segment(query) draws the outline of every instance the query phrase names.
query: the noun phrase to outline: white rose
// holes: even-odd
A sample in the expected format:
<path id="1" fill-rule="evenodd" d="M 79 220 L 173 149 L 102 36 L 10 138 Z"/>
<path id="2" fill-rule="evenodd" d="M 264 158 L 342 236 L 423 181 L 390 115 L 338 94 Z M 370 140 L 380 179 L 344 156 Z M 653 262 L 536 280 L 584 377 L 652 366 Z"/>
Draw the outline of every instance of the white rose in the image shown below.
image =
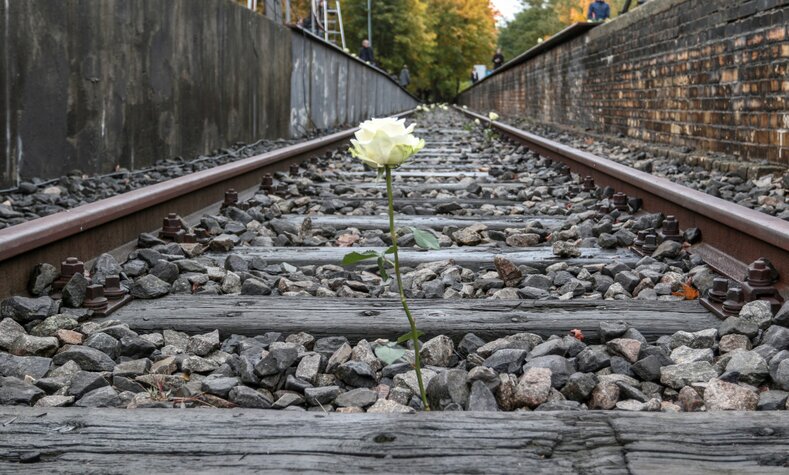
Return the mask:
<path id="1" fill-rule="evenodd" d="M 355 133 L 356 138 L 351 140 L 352 146 L 350 150 L 351 154 L 369 166 L 374 168 L 397 167 L 424 147 L 425 142 L 412 134 L 415 124 L 405 127 L 405 119 L 384 118 L 365 121 L 360 126 L 360 130 Z"/>
<path id="2" fill-rule="evenodd" d="M 494 121 L 499 119 L 499 115 L 497 113 L 493 112 L 489 112 L 489 114 L 488 116 L 491 121 Z"/>

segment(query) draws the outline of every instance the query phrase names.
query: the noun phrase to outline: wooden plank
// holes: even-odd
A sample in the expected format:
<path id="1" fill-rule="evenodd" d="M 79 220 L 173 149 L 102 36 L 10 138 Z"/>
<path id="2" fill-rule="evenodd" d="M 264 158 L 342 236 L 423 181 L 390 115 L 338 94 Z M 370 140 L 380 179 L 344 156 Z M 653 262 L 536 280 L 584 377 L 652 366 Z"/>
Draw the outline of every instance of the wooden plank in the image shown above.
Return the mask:
<path id="1" fill-rule="evenodd" d="M 789 413 L 626 413 L 609 411 L 490 413 L 437 412 L 408 415 L 386 414 L 347 414 L 241 409 L 106 409 L 0 407 L 0 471 L 38 474 L 65 473 L 254 473 L 266 472 L 387 473 L 644 473 L 786 473 L 785 463 L 789 449 Z M 18 465 L 19 456 L 37 451 L 42 457 L 38 463 Z"/>
<path id="2" fill-rule="evenodd" d="M 452 259 L 458 265 L 475 270 L 484 269 L 494 269 L 494 259 L 496 255 L 504 256 L 516 265 L 527 265 L 543 271 L 550 265 L 563 261 L 574 266 L 604 264 L 617 260 L 633 268 L 641 258 L 628 249 L 606 250 L 594 248 L 579 248 L 583 255 L 578 258 L 560 258 L 554 255 L 549 247 L 522 248 L 456 247 L 425 251 L 413 247 L 400 249 L 399 256 L 402 265 L 412 267 L 425 263 Z M 353 251 L 362 252 L 366 250 L 385 251 L 384 247 L 269 247 L 238 247 L 233 249 L 232 254 L 248 257 L 260 257 L 268 263 L 288 263 L 295 266 L 333 264 L 338 265 L 346 254 Z M 374 261 L 360 263 L 360 265 L 373 265 Z"/>
<path id="3" fill-rule="evenodd" d="M 268 296 L 171 295 L 160 300 L 136 300 L 109 317 L 127 324 L 134 330 L 143 332 L 160 331 L 168 328 L 195 334 L 218 329 L 223 336 L 234 334 L 254 336 L 270 331 L 293 333 L 304 331 L 316 336 L 344 336 L 351 340 L 399 337 L 409 329 L 398 299 L 332 298 Z M 470 331 L 487 340 L 521 332 L 534 332 L 544 337 L 567 334 L 570 329 L 580 328 L 587 337 L 587 343 L 599 340 L 599 324 L 603 321 L 626 321 L 641 332 L 650 342 L 680 330 L 693 331 L 718 327 L 719 321 L 696 302 L 607 301 L 603 300 L 574 301 L 486 300 L 445 300 L 413 299 L 408 302 L 421 330 L 429 337 L 444 334 L 458 341 Z"/>
<path id="4" fill-rule="evenodd" d="M 452 178 L 457 178 L 472 177 L 474 178 L 489 177 L 488 172 L 470 171 L 435 171 L 435 167 L 431 167 L 431 171 L 397 171 L 393 173 L 394 177 L 409 178 L 437 178 L 441 177 Z M 374 172 L 343 172 L 342 176 L 352 176 L 365 177 L 373 179 L 377 176 Z"/>
<path id="5" fill-rule="evenodd" d="M 414 227 L 441 230 L 447 226 L 459 228 L 464 228 L 476 224 L 482 224 L 493 230 L 503 230 L 509 228 L 522 228 L 532 223 L 538 222 L 547 227 L 557 227 L 563 225 L 567 219 L 563 217 L 515 215 L 511 216 L 448 216 L 405 215 L 396 217 L 396 226 L 401 227 Z M 379 215 L 309 215 L 314 227 L 331 226 L 340 229 L 350 228 L 389 230 L 388 215 L 381 214 Z M 307 216 L 299 214 L 285 214 L 281 218 L 300 225 Z"/>
<path id="6" fill-rule="evenodd" d="M 397 184 L 396 188 L 402 192 L 423 191 L 431 191 L 435 190 L 442 191 L 465 191 L 470 185 L 466 183 L 420 183 L 412 184 L 408 183 L 406 184 Z M 316 187 L 329 188 L 350 186 L 356 189 L 369 190 L 385 190 L 385 183 L 367 182 L 325 182 L 312 184 Z M 527 187 L 524 183 L 518 182 L 501 182 L 485 183 L 477 183 L 482 189 L 501 188 L 511 190 L 523 189 Z"/>
<path id="7" fill-rule="evenodd" d="M 490 199 L 452 198 L 431 199 L 427 200 L 423 198 L 398 198 L 394 201 L 395 209 L 398 210 L 405 206 L 409 205 L 417 207 L 423 207 L 427 205 L 434 207 L 443 204 L 456 203 L 469 209 L 475 209 L 487 204 L 498 207 L 522 205 L 523 201 L 502 198 Z M 337 197 L 334 200 L 358 206 L 358 204 L 369 202 L 375 203 L 381 206 L 386 206 L 388 202 L 388 198 L 383 197 L 369 198 L 365 197 L 361 198 Z M 564 219 L 564 217 L 556 216 L 523 215 L 525 219 Z"/>

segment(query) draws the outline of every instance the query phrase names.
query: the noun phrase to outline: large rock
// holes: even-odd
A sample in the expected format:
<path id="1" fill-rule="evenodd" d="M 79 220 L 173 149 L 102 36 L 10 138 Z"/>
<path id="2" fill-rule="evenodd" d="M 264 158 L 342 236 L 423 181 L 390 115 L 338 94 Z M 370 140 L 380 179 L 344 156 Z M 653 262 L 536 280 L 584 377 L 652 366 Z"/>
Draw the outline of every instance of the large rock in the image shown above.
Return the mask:
<path id="1" fill-rule="evenodd" d="M 0 352 L 0 376 L 10 376 L 22 379 L 29 376 L 35 379 L 40 379 L 44 377 L 50 369 L 52 362 L 51 358 L 32 356 L 28 356 L 22 357 Z"/>
<path id="2" fill-rule="evenodd" d="M 55 279 L 59 276 L 59 272 L 56 267 L 48 263 L 43 263 L 36 265 L 31 273 L 28 285 L 28 289 L 33 296 L 40 296 L 47 293 Z"/>
<path id="3" fill-rule="evenodd" d="M 467 409 L 470 411 L 485 411 L 494 412 L 499 410 L 498 407 L 495 396 L 485 383 L 482 381 L 477 380 L 472 383 L 471 390 L 469 396 L 468 405 Z"/>
<path id="4" fill-rule="evenodd" d="M 137 279 L 132 286 L 130 290 L 130 293 L 133 297 L 143 299 L 152 299 L 161 297 L 168 294 L 170 291 L 170 284 L 151 274 L 148 274 Z"/>
<path id="5" fill-rule="evenodd" d="M 30 335 L 20 335 L 13 343 L 8 352 L 18 356 L 42 356 L 47 357 L 52 355 L 59 349 L 59 343 L 57 338 L 51 337 L 38 337 Z"/>
<path id="6" fill-rule="evenodd" d="M 524 373 L 531 368 L 546 368 L 551 370 L 552 388 L 560 389 L 564 386 L 571 374 L 575 373 L 575 368 L 571 361 L 559 355 L 548 355 L 529 359 L 523 367 Z"/>
<path id="7" fill-rule="evenodd" d="M 434 366 L 447 367 L 454 353 L 454 345 L 451 339 L 444 335 L 440 335 L 429 340 L 423 344 L 420 351 L 420 355 L 422 360 L 422 364 Z"/>
<path id="8" fill-rule="evenodd" d="M 62 365 L 69 361 L 73 361 L 79 365 L 82 370 L 89 371 L 112 371 L 116 363 L 106 354 L 96 349 L 84 346 L 66 346 L 64 350 L 53 357 L 53 363 L 57 365 Z"/>
<path id="9" fill-rule="evenodd" d="M 789 349 L 789 328 L 784 327 L 777 325 L 772 325 L 767 329 L 762 338 L 761 345 L 769 345 L 780 351 Z"/>
<path id="10" fill-rule="evenodd" d="M 705 405 L 708 411 L 715 411 L 732 410 L 737 411 L 752 410 L 756 410 L 759 399 L 758 395 L 753 391 L 747 388 L 728 382 L 717 379 L 712 379 L 707 385 L 704 391 L 704 399 Z"/>
<path id="11" fill-rule="evenodd" d="M 377 384 L 376 375 L 368 363 L 352 360 L 344 363 L 339 366 L 336 372 L 336 376 L 344 383 L 352 387 L 373 387 Z"/>
<path id="12" fill-rule="evenodd" d="M 739 316 L 742 320 L 753 323 L 761 329 L 765 329 L 770 326 L 773 317 L 770 302 L 763 300 L 757 300 L 745 304 L 739 312 Z"/>
<path id="13" fill-rule="evenodd" d="M 731 357 L 726 366 L 726 373 L 736 373 L 738 376 L 738 381 L 748 384 L 755 385 L 761 384 L 767 377 L 769 373 L 767 363 L 763 357 L 754 351 L 740 351 L 731 352 Z"/>
<path id="14" fill-rule="evenodd" d="M 31 331 L 32 335 L 43 337 L 49 337 L 56 336 L 58 330 L 76 330 L 79 326 L 79 322 L 71 316 L 64 314 L 57 314 L 49 317 L 34 327 Z"/>
<path id="15" fill-rule="evenodd" d="M 298 357 L 298 350 L 295 344 L 288 346 L 283 346 L 273 349 L 255 365 L 255 372 L 260 376 L 268 376 L 278 374 L 283 372 L 295 362 Z"/>
<path id="16" fill-rule="evenodd" d="M 709 348 L 695 349 L 683 345 L 673 350 L 670 355 L 671 360 L 676 364 L 683 364 L 702 361 L 712 362 L 714 357 L 713 350 Z"/>
<path id="17" fill-rule="evenodd" d="M 375 391 L 365 388 L 357 388 L 339 395 L 334 400 L 334 404 L 339 407 L 356 407 L 365 408 L 374 404 L 378 399 L 378 395 Z"/>
<path id="18" fill-rule="evenodd" d="M 660 379 L 661 383 L 677 390 L 692 383 L 699 382 L 706 382 L 718 376 L 717 372 L 709 362 L 705 361 L 698 361 L 696 362 L 666 366 L 661 369 L 661 375 Z"/>
<path id="19" fill-rule="evenodd" d="M 637 361 L 641 347 L 641 342 L 637 340 L 624 338 L 617 338 L 607 342 L 606 344 L 609 349 L 615 353 L 620 355 L 625 358 L 628 362 L 633 363 Z"/>
<path id="20" fill-rule="evenodd" d="M 118 394 L 112 386 L 106 386 L 95 390 L 94 390 L 86 394 L 74 404 L 79 407 L 121 407 L 122 401 Z"/>
<path id="21" fill-rule="evenodd" d="M 528 354 L 528 351 L 524 349 L 501 349 L 492 354 L 491 356 L 484 360 L 483 365 L 498 372 L 515 373 L 519 372 Z"/>
<path id="22" fill-rule="evenodd" d="M 64 287 L 62 291 L 63 302 L 65 306 L 75 308 L 81 307 L 86 295 L 87 287 L 89 283 L 87 278 L 80 273 L 75 273 L 69 280 Z"/>
<path id="23" fill-rule="evenodd" d="M 520 378 L 515 389 L 515 402 L 516 406 L 534 408 L 547 401 L 551 393 L 551 370 L 546 368 L 528 368 Z"/>
<path id="24" fill-rule="evenodd" d="M 579 372 L 594 372 L 609 366 L 611 358 L 602 347 L 587 347 L 576 356 L 576 366 Z"/>
<path id="25" fill-rule="evenodd" d="M 32 321 L 46 318 L 57 313 L 58 308 L 55 302 L 50 297 L 46 296 L 35 298 L 31 298 L 15 296 L 3 300 L 0 304 L 0 318 L 10 318 L 24 325 L 25 324 Z"/>
<path id="26" fill-rule="evenodd" d="M 85 371 L 80 371 L 72 378 L 67 394 L 73 396 L 78 399 L 87 393 L 96 389 L 109 385 L 109 382 L 103 377 L 101 373 Z"/>
<path id="27" fill-rule="evenodd" d="M 4 318 L 0 323 L 0 350 L 9 350 L 16 339 L 19 337 L 27 334 L 24 328 L 14 320 L 10 318 Z"/>
<path id="28" fill-rule="evenodd" d="M 506 258 L 500 255 L 496 255 L 494 258 L 494 264 L 500 279 L 504 282 L 506 286 L 511 287 L 516 286 L 522 278 L 522 273 L 519 268 Z"/>
<path id="29" fill-rule="evenodd" d="M 379 399 L 374 405 L 367 409 L 367 413 L 415 413 L 416 411 L 412 408 L 396 402 L 391 400 Z"/>
<path id="30" fill-rule="evenodd" d="M 427 384 L 426 391 L 430 406 L 434 409 L 443 409 L 450 404 L 457 404 L 465 409 L 468 405 L 469 393 L 468 388 L 466 383 L 467 375 L 466 371 L 458 369 L 452 369 L 442 372 L 430 380 L 429 384 Z"/>
<path id="31" fill-rule="evenodd" d="M 7 405 L 13 405 L 17 404 L 30 405 L 46 393 L 37 387 L 21 379 L 14 377 L 0 377 L 0 404 Z"/>
<path id="32" fill-rule="evenodd" d="M 206 356 L 219 348 L 220 344 L 220 339 L 218 330 L 213 331 L 205 334 L 192 336 L 189 341 L 187 348 L 187 351 L 193 353 L 198 356 Z"/>
<path id="33" fill-rule="evenodd" d="M 107 276 L 118 275 L 121 273 L 122 269 L 116 259 L 111 254 L 105 253 L 99 256 L 94 262 L 91 272 L 91 278 L 93 283 L 104 285 Z"/>
<path id="34" fill-rule="evenodd" d="M 231 389 L 229 396 L 229 400 L 238 406 L 246 408 L 269 409 L 272 405 L 272 401 L 262 393 L 246 386 L 240 385 Z"/>
<path id="35" fill-rule="evenodd" d="M 586 373 L 577 372 L 575 373 L 571 374 L 561 392 L 565 398 L 575 401 L 582 402 L 586 401 L 598 383 L 598 379 L 596 375 L 592 373 Z"/>

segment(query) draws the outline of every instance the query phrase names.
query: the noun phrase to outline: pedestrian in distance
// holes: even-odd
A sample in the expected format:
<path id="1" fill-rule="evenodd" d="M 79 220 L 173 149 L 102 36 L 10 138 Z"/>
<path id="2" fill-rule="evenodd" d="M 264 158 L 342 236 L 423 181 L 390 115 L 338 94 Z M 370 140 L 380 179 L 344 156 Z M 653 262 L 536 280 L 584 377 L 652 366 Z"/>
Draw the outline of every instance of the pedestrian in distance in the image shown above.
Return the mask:
<path id="1" fill-rule="evenodd" d="M 492 60 L 493 62 L 493 69 L 495 70 L 497 69 L 504 64 L 504 57 L 502 53 L 500 48 L 498 48 Z"/>
<path id="2" fill-rule="evenodd" d="M 479 81 L 479 76 L 475 68 L 472 68 L 470 77 L 472 84 L 473 84 Z"/>
<path id="3" fill-rule="evenodd" d="M 370 64 L 374 64 L 374 55 L 372 47 L 371 47 L 368 39 L 364 39 L 362 42 L 362 47 L 359 54 L 359 58 L 363 61 L 369 62 Z"/>
<path id="4" fill-rule="evenodd" d="M 399 77 L 399 83 L 403 88 L 407 87 L 410 83 L 410 74 L 407 65 L 403 65 L 403 67 L 400 72 Z"/>
<path id="5" fill-rule="evenodd" d="M 588 11 L 587 18 L 589 21 L 596 22 L 604 21 L 610 18 L 610 6 L 603 0 L 594 0 L 590 5 Z"/>

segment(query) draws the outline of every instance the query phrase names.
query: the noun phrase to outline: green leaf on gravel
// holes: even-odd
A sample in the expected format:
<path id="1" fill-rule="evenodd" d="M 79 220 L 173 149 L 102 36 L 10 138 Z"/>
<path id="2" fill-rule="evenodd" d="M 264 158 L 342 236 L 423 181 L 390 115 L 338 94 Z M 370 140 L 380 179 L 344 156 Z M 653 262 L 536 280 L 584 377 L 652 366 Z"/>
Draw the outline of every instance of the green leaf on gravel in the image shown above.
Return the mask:
<path id="1" fill-rule="evenodd" d="M 384 281 L 388 281 L 389 280 L 389 276 L 387 272 L 386 271 L 386 260 L 383 256 L 379 256 L 377 260 L 378 265 L 379 269 L 379 273 L 381 277 Z"/>
<path id="2" fill-rule="evenodd" d="M 407 332 L 409 333 L 404 334 L 399 337 L 398 336 L 397 343 L 399 344 L 403 343 L 409 340 L 411 340 L 412 336 L 412 332 Z M 417 339 L 421 336 L 425 333 L 419 330 L 416 330 L 416 337 Z"/>
<path id="3" fill-rule="evenodd" d="M 427 249 L 436 250 L 440 248 L 438 240 L 433 234 L 427 231 L 411 227 L 416 243 L 420 248 Z"/>
<path id="4" fill-rule="evenodd" d="M 378 257 L 378 253 L 374 251 L 370 250 L 362 253 L 354 252 L 349 253 L 344 256 L 341 264 L 345 266 L 354 264 L 364 260 L 371 259 Z"/>
<path id="5" fill-rule="evenodd" d="M 398 360 L 405 354 L 406 350 L 403 348 L 392 345 L 390 346 L 379 346 L 375 348 L 374 352 L 379 359 L 387 365 L 391 364 Z"/>

